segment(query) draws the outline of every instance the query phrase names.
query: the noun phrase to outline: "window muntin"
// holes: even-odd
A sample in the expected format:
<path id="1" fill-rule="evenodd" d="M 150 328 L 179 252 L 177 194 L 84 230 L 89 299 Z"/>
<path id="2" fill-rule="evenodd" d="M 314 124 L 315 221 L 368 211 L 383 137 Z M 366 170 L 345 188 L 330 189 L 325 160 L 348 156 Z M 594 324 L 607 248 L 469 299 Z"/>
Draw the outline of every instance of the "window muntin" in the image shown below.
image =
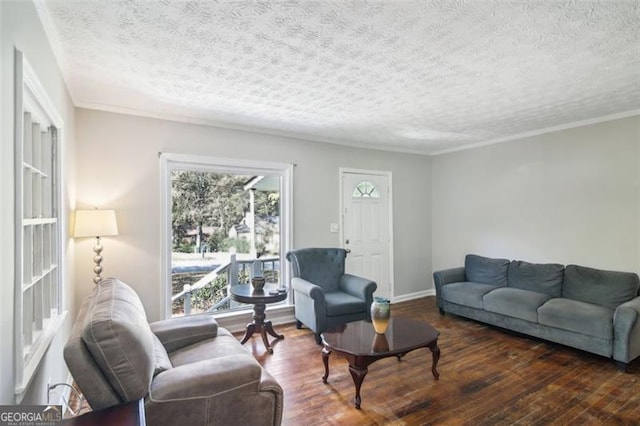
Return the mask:
<path id="1" fill-rule="evenodd" d="M 380 198 L 380 193 L 377 187 L 370 181 L 365 180 L 358 183 L 354 188 L 352 192 L 352 198 Z"/>
<path id="2" fill-rule="evenodd" d="M 15 313 L 15 387 L 16 403 L 20 402 L 66 313 L 62 311 L 61 296 L 63 253 L 61 241 L 61 189 L 60 146 L 62 139 L 63 122 L 21 51 L 15 50 L 16 78 L 15 133 L 15 192 L 16 196 L 15 211 Z"/>

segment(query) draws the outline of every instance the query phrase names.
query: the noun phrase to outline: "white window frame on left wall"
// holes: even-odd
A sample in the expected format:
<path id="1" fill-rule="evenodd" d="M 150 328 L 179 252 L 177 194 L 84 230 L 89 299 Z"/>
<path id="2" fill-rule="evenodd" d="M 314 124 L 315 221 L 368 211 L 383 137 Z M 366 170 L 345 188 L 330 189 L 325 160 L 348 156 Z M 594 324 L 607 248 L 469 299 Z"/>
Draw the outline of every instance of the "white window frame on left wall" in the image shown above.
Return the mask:
<path id="1" fill-rule="evenodd" d="M 15 101 L 14 154 L 15 192 L 14 201 L 15 217 L 14 328 L 15 402 L 21 402 L 67 312 L 62 309 L 62 289 L 64 281 L 64 253 L 62 237 L 64 226 L 64 217 L 62 213 L 62 150 L 64 122 L 51 101 L 32 68 L 20 50 L 15 49 Z M 31 129 L 45 129 L 46 141 L 28 137 Z M 25 120 L 27 114 L 31 123 Z"/>

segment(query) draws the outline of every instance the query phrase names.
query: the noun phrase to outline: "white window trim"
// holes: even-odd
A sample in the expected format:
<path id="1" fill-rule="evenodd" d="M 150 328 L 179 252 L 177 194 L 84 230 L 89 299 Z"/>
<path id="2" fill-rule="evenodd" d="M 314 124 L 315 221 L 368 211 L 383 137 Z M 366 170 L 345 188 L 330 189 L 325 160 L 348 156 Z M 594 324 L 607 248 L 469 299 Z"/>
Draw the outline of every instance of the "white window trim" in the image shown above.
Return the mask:
<path id="1" fill-rule="evenodd" d="M 15 219 L 15 234 L 14 238 L 15 252 L 14 291 L 14 364 L 15 368 L 14 389 L 16 403 L 20 403 L 37 371 L 44 356 L 67 315 L 67 311 L 62 309 L 65 255 L 62 232 L 65 227 L 62 211 L 62 181 L 63 174 L 62 154 L 64 122 L 54 106 L 29 63 L 20 50 L 15 49 L 15 128 L 14 141 L 15 193 L 14 199 Z M 57 148 L 55 172 L 53 180 L 55 186 L 54 197 L 58 209 L 56 213 L 57 223 L 57 260 L 55 269 L 57 276 L 57 313 L 46 320 L 42 330 L 26 352 L 23 337 L 23 225 L 28 222 L 23 216 L 23 136 L 24 111 L 29 111 L 38 123 L 56 127 L 57 133 Z"/>
<path id="2" fill-rule="evenodd" d="M 281 281 L 284 286 L 288 287 L 290 280 L 289 268 L 284 256 L 292 248 L 293 234 L 293 165 L 289 163 L 284 163 L 191 155 L 170 153 L 159 153 L 160 163 L 161 195 L 161 247 L 160 256 L 161 260 L 160 301 L 160 314 L 162 318 L 171 318 L 171 303 L 169 290 L 171 286 L 171 186 L 170 176 L 173 170 L 209 170 L 213 172 L 223 172 L 243 174 L 251 173 L 259 175 L 276 175 L 282 177 L 281 206 L 280 260 Z M 239 311 L 238 315 L 243 315 L 244 311 Z"/>

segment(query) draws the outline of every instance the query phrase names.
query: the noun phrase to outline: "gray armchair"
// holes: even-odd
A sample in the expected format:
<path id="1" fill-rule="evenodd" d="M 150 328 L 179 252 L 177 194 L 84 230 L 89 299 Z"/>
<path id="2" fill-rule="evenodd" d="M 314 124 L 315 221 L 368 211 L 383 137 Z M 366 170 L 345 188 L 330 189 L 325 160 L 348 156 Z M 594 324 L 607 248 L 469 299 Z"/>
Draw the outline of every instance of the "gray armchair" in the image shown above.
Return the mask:
<path id="1" fill-rule="evenodd" d="M 214 318 L 207 314 L 174 318 L 149 324 L 140 300 L 132 288 L 114 278 L 101 281 L 82 305 L 70 338 L 64 349 L 64 358 L 75 381 L 94 411 L 144 398 L 146 422 L 151 425 L 207 425 L 235 424 L 277 426 L 282 422 L 283 390 L 275 380 L 238 341 L 232 334 L 218 325 Z"/>
<path id="2" fill-rule="evenodd" d="M 320 334 L 328 329 L 351 322 L 370 318 L 370 307 L 373 300 L 373 294 L 377 287 L 376 283 L 371 280 L 345 273 L 345 260 L 347 253 L 345 249 L 335 248 L 307 248 L 290 251 L 286 257 L 292 265 L 293 277 L 290 283 L 294 291 L 295 305 L 295 315 L 298 329 L 304 324 L 315 333 L 316 342 L 320 343 Z"/>

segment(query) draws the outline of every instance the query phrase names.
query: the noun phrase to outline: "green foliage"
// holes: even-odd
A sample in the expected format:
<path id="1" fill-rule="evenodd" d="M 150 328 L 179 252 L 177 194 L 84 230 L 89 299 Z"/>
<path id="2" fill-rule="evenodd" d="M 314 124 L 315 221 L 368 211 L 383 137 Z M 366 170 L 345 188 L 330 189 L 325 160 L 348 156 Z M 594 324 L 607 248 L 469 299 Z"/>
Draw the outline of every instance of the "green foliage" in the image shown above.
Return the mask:
<path id="1" fill-rule="evenodd" d="M 203 171 L 182 170 L 172 172 L 171 177 L 173 251 L 185 253 L 199 252 L 205 249 L 214 252 L 224 252 L 235 246 L 237 253 L 249 253 L 250 248 L 248 240 L 238 238 L 228 238 L 230 229 L 235 225 L 241 224 L 249 207 L 250 191 L 244 190 L 244 185 L 252 176 L 218 173 Z M 263 241 L 267 240 L 277 232 L 279 224 L 280 193 L 255 190 L 254 194 L 256 222 L 256 232 L 259 236 L 256 246 L 259 253 L 264 254 L 266 249 Z M 191 298 L 192 310 L 196 312 L 208 309 L 224 297 L 227 284 L 227 276 L 221 276 L 208 285 L 193 293 Z M 193 273 L 173 274 L 173 294 L 179 293 L 185 284 L 194 284 L 204 273 Z M 243 268 L 239 273 L 238 282 L 249 283 L 249 271 Z M 182 312 L 184 299 L 174 302 L 173 309 L 174 313 Z M 198 233 L 194 239 L 194 230 Z"/>
<path id="2" fill-rule="evenodd" d="M 192 293 L 191 302 L 193 312 L 194 311 L 205 311 L 212 307 L 216 303 L 223 299 L 226 295 L 227 278 L 225 274 L 217 277 L 214 281 L 201 289 Z"/>
<path id="3" fill-rule="evenodd" d="M 217 277 L 209 284 L 198 290 L 193 291 L 191 297 L 191 307 L 192 313 L 204 312 L 212 307 L 226 296 L 227 276 L 228 275 L 224 274 Z M 188 272 L 173 274 L 173 294 L 177 294 L 183 290 L 185 284 L 193 285 L 207 273 L 205 272 Z M 172 309 L 173 314 L 180 314 L 184 313 L 184 296 L 173 302 Z M 249 283 L 249 271 L 241 269 L 238 274 L 238 283 Z M 227 303 L 219 308 L 221 310 L 230 308 Z"/>
<path id="4" fill-rule="evenodd" d="M 237 253 L 249 253 L 250 249 L 250 245 L 248 241 L 243 239 L 235 238 L 225 238 L 222 242 L 220 246 L 221 251 L 229 251 L 231 247 L 235 247 Z"/>
<path id="5" fill-rule="evenodd" d="M 255 191 L 255 196 L 254 200 L 255 204 L 255 212 L 257 216 L 264 217 L 275 216 L 279 216 L 280 202 L 280 196 L 279 192 Z"/>
<path id="6" fill-rule="evenodd" d="M 174 244 L 173 250 L 174 252 L 185 253 L 192 253 L 194 252 L 195 244 L 189 241 L 181 240 L 178 244 Z"/>
<path id="7" fill-rule="evenodd" d="M 226 240 L 230 229 L 235 225 L 240 224 L 244 218 L 244 214 L 249 208 L 249 192 L 244 189 L 245 182 L 249 180 L 250 176 L 198 171 L 173 171 L 171 176 L 172 190 L 172 215 L 173 247 L 174 251 L 187 252 L 201 251 L 206 243 L 207 250 L 214 252 L 227 250 L 233 244 L 239 253 L 248 253 L 249 249 L 245 240 Z M 256 232 L 267 239 L 274 234 L 272 228 L 279 226 L 272 220 L 280 215 L 280 193 L 256 190 L 254 196 L 256 217 L 265 219 L 269 225 L 260 225 L 258 220 Z M 197 230 L 196 245 L 199 241 L 200 247 L 194 247 L 193 236 L 187 233 L 192 230 Z M 204 228 L 212 228 L 213 231 L 204 232 Z"/>
<path id="8" fill-rule="evenodd" d="M 174 234 L 174 244 L 180 244 L 188 229 L 197 229 L 201 243 L 204 243 L 203 226 L 213 227 L 226 236 L 231 227 L 242 220 L 244 213 L 248 208 L 249 197 L 243 186 L 248 176 L 242 176 L 195 171 L 174 171 L 171 176 L 172 190 L 172 226 Z"/>
<path id="9" fill-rule="evenodd" d="M 205 240 L 211 252 L 226 251 L 223 248 L 224 242 L 227 238 L 225 233 L 221 231 L 215 231 Z"/>

